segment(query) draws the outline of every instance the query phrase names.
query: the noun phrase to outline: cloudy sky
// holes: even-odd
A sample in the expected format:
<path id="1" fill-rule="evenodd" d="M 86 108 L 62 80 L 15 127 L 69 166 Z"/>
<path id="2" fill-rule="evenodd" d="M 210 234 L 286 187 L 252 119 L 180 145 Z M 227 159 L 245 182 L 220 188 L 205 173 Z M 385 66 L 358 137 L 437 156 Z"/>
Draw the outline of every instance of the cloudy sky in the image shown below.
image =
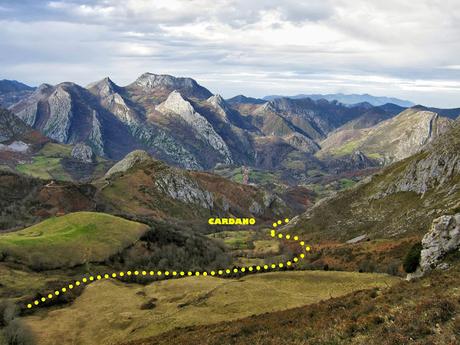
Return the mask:
<path id="1" fill-rule="evenodd" d="M 73 81 L 83 85 L 109 75 L 119 85 L 128 84 L 144 71 L 192 77 L 213 91 L 227 97 L 242 93 L 251 96 L 263 96 L 269 94 L 323 93 L 340 92 L 394 96 L 433 106 L 460 107 L 460 0 L 424 0 L 412 1 L 390 0 L 193 0 L 60 0 L 53 1 L 33 0 L 0 0 L 0 79 L 16 79 L 32 85 Z"/>

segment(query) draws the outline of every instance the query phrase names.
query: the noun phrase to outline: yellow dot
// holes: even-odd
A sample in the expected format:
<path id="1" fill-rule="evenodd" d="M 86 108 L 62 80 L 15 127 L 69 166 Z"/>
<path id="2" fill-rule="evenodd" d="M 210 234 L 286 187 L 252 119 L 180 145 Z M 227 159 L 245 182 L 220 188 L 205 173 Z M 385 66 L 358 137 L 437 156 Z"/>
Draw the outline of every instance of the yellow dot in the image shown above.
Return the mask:
<path id="1" fill-rule="evenodd" d="M 53 295 L 52 294 L 48 294 L 48 298 L 51 299 L 52 299 Z"/>
<path id="2" fill-rule="evenodd" d="M 281 238 L 279 239 L 283 238 L 283 234 L 279 233 L 281 234 L 278 234 L 278 238 Z"/>
<path id="3" fill-rule="evenodd" d="M 248 268 L 251 273 L 253 271 L 253 267 L 251 266 Z"/>
<path id="4" fill-rule="evenodd" d="M 176 270 L 175 272 L 174 270 L 172 273 L 173 276 L 176 276 L 177 274 Z"/>
<path id="5" fill-rule="evenodd" d="M 261 270 L 261 268 L 262 267 L 258 266 L 256 268 L 257 271 Z"/>
<path id="6" fill-rule="evenodd" d="M 282 224 L 282 221 L 280 220 L 279 219 L 277 223 L 280 225 Z"/>
<path id="7" fill-rule="evenodd" d="M 94 277 L 92 276 L 90 276 L 89 280 L 92 281 L 94 281 Z"/>
<path id="8" fill-rule="evenodd" d="M 69 289 L 73 289 L 73 285 L 71 284 L 69 284 Z"/>
<path id="9" fill-rule="evenodd" d="M 41 299 L 42 302 L 45 302 L 46 300 L 45 296 L 44 298 L 43 296 Z"/>
<path id="10" fill-rule="evenodd" d="M 161 276 L 162 274 L 161 270 L 160 272 L 159 270 L 157 273 L 158 276 Z"/>
<path id="11" fill-rule="evenodd" d="M 277 267 L 276 266 L 275 264 L 271 264 L 271 268 L 273 269 Z"/>
<path id="12" fill-rule="evenodd" d="M 298 262 L 299 259 L 296 257 L 294 258 L 293 259 L 294 262 Z"/>
<path id="13" fill-rule="evenodd" d="M 238 271 L 237 267 L 236 269 L 235 267 L 233 270 L 234 273 L 237 273 Z"/>
<path id="14" fill-rule="evenodd" d="M 104 274 L 104 278 L 107 279 L 110 277 L 109 274 Z"/>
<path id="15" fill-rule="evenodd" d="M 207 276 L 209 274 L 207 272 L 203 272 L 203 276 Z"/>
<path id="16" fill-rule="evenodd" d="M 121 277 L 123 277 L 125 273 L 124 272 L 120 272 L 119 275 Z"/>
<path id="17" fill-rule="evenodd" d="M 294 240 L 297 241 L 299 240 L 299 237 L 298 236 L 294 236 Z"/>
<path id="18" fill-rule="evenodd" d="M 39 304 L 39 301 L 35 300 L 37 301 L 34 301 L 34 304 L 37 305 Z"/>
<path id="19" fill-rule="evenodd" d="M 182 276 L 186 275 L 185 274 L 185 272 L 181 271 L 180 274 Z"/>
<path id="20" fill-rule="evenodd" d="M 244 268 L 245 267 L 241 268 L 241 272 L 245 272 L 247 270 Z"/>
<path id="21" fill-rule="evenodd" d="M 222 275 L 223 273 L 222 269 L 221 271 L 220 269 L 218 272 L 219 275 Z"/>
<path id="22" fill-rule="evenodd" d="M 62 292 L 64 292 L 64 293 L 68 290 L 65 288 L 66 287 L 62 288 Z"/>
<path id="23" fill-rule="evenodd" d="M 81 280 L 85 283 L 88 281 L 86 280 L 88 279 L 84 278 Z"/>
<path id="24" fill-rule="evenodd" d="M 112 277 L 114 278 L 118 276 L 117 275 L 116 273 L 112 273 Z"/>
<path id="25" fill-rule="evenodd" d="M 60 294 L 60 292 L 56 290 L 55 293 L 56 296 Z"/>
<path id="26" fill-rule="evenodd" d="M 276 228 L 277 227 L 277 223 L 275 223 L 277 222 L 273 223 L 273 227 Z"/>
<path id="27" fill-rule="evenodd" d="M 301 255 L 300 253 L 300 258 L 302 258 L 302 260 L 305 256 L 306 255 L 302 253 Z"/>
<path id="28" fill-rule="evenodd" d="M 165 275 L 168 276 L 169 276 L 170 272 L 169 271 L 165 271 Z"/>
<path id="29" fill-rule="evenodd" d="M 306 251 L 310 251 L 311 249 L 311 247 L 310 246 L 306 246 L 305 250 L 306 248 Z"/>
<path id="30" fill-rule="evenodd" d="M 279 263 L 278 267 L 279 266 L 281 268 L 283 268 L 284 264 L 283 266 L 283 263 Z"/>
<path id="31" fill-rule="evenodd" d="M 303 242 L 302 240 L 300 243 L 301 246 L 304 246 L 305 244 L 304 240 Z"/>
<path id="32" fill-rule="evenodd" d="M 271 230 L 271 231 L 270 235 L 271 233 L 271 237 L 275 237 L 276 234 L 274 230 Z"/>
<path id="33" fill-rule="evenodd" d="M 290 262 L 289 260 L 287 263 L 287 266 L 291 266 L 292 264 L 291 260 Z"/>
<path id="34" fill-rule="evenodd" d="M 286 223 L 290 222 L 289 221 L 288 217 L 287 219 L 286 217 L 284 221 L 286 222 L 284 223 Z"/>
<path id="35" fill-rule="evenodd" d="M 270 267 L 268 265 L 264 265 L 263 269 L 264 268 L 266 270 Z"/>
<path id="36" fill-rule="evenodd" d="M 291 236 L 288 234 L 286 236 L 287 241 L 288 240 L 289 240 Z"/>
<path id="37" fill-rule="evenodd" d="M 186 274 L 188 274 L 188 276 L 192 276 L 193 273 L 190 271 Z"/>
<path id="38" fill-rule="evenodd" d="M 101 275 L 98 275 L 97 278 L 97 280 L 101 280 L 102 279 Z"/>
<path id="39" fill-rule="evenodd" d="M 195 272 L 195 275 L 198 276 L 200 275 L 200 272 Z"/>
<path id="40" fill-rule="evenodd" d="M 211 271 L 211 276 L 215 276 L 216 272 L 215 274 L 215 271 Z"/>
<path id="41" fill-rule="evenodd" d="M 79 286 L 80 284 L 79 280 L 78 282 L 77 280 L 75 283 L 76 286 Z"/>
<path id="42" fill-rule="evenodd" d="M 227 269 L 226 272 L 227 274 L 231 273 L 230 269 Z"/>
<path id="43" fill-rule="evenodd" d="M 127 272 L 128 276 L 132 275 L 132 273 L 133 272 L 129 271 Z"/>
<path id="44" fill-rule="evenodd" d="M 146 271 L 142 271 L 142 275 L 145 275 L 143 276 L 147 275 L 147 272 Z"/>
<path id="45" fill-rule="evenodd" d="M 31 309 L 29 308 L 32 308 L 32 304 L 28 304 L 27 307 L 27 308 Z"/>
<path id="46" fill-rule="evenodd" d="M 135 270 L 134 275 L 139 275 L 139 273 L 140 272 L 136 271 Z"/>

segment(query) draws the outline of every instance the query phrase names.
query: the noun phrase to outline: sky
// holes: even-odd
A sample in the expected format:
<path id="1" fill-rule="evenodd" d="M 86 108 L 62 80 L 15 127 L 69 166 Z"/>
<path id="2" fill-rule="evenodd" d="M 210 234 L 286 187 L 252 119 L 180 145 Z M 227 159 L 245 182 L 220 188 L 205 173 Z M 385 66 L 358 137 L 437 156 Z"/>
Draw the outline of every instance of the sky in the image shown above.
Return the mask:
<path id="1" fill-rule="evenodd" d="M 159 0 L 58 0 L 54 1 L 32 0 L 0 0 L 0 79 L 14 79 L 33 85 L 71 81 L 84 85 L 108 76 L 119 85 L 128 85 L 144 72 L 192 77 L 213 92 L 229 97 L 239 94 L 256 97 L 273 94 L 292 95 L 302 93 L 369 93 L 374 95 L 398 97 L 422 104 L 441 107 L 460 107 L 460 0 L 424 0 L 412 1 L 390 0 Z"/>

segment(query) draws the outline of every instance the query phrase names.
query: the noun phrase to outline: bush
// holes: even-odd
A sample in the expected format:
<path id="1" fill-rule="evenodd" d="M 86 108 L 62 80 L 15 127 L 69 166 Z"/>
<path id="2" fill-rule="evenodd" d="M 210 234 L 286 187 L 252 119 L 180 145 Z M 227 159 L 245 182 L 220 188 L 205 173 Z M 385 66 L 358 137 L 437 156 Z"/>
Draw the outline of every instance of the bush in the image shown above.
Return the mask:
<path id="1" fill-rule="evenodd" d="M 35 344 L 33 336 L 30 330 L 18 319 L 14 319 L 5 327 L 4 332 L 5 338 L 8 345 L 31 345 Z"/>
<path id="2" fill-rule="evenodd" d="M 420 262 L 421 253 L 422 247 L 421 243 L 415 243 L 411 248 L 407 254 L 405 258 L 403 263 L 403 267 L 406 273 L 411 273 L 415 272 Z"/>

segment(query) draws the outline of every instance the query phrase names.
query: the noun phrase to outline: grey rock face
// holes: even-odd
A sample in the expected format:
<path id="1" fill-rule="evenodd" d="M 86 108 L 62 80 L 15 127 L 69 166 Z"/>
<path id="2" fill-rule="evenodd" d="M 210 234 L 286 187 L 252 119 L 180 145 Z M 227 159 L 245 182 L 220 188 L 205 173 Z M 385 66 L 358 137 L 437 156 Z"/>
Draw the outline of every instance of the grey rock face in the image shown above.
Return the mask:
<path id="1" fill-rule="evenodd" d="M 226 164 L 230 164 L 233 162 L 229 148 L 223 139 L 217 134 L 212 126 L 205 117 L 195 111 L 192 105 L 182 97 L 180 93 L 174 90 L 168 97 L 167 100 L 158 106 L 157 110 L 164 113 L 173 113 L 178 115 L 194 129 L 201 138 L 223 156 Z"/>
<path id="2" fill-rule="evenodd" d="M 454 176 L 460 174 L 460 153 L 450 152 L 446 152 L 444 153 L 438 153 L 430 154 L 425 158 L 412 162 L 402 177 L 388 188 L 385 194 L 389 194 L 401 191 L 411 191 L 422 194 L 434 187 L 439 188 L 441 187 Z"/>
<path id="3" fill-rule="evenodd" d="M 91 147 L 83 143 L 77 143 L 73 148 L 71 152 L 71 156 L 76 159 L 82 162 L 87 163 L 92 163 L 94 155 Z"/>
<path id="4" fill-rule="evenodd" d="M 68 142 L 68 135 L 71 122 L 73 116 L 71 98 L 69 94 L 62 88 L 58 87 L 53 94 L 49 97 L 48 102 L 50 110 L 50 117 L 43 129 L 44 133 L 49 137 L 60 142 L 64 143 Z"/>
<path id="5" fill-rule="evenodd" d="M 123 159 L 116 163 L 105 175 L 106 179 L 107 178 L 117 173 L 123 173 L 134 167 L 139 165 L 143 163 L 147 163 L 152 161 L 152 159 L 148 153 L 141 150 L 137 150 L 130 153 Z"/>
<path id="6" fill-rule="evenodd" d="M 196 182 L 174 169 L 173 169 L 168 172 L 157 177 L 155 183 L 155 184 L 158 189 L 172 198 L 186 203 L 190 203 L 198 205 L 204 208 L 211 209 L 213 208 L 214 202 L 212 194 L 209 192 L 201 189 Z"/>
<path id="7" fill-rule="evenodd" d="M 442 216 L 434 220 L 431 229 L 423 238 L 422 243 L 423 248 L 421 254 L 421 259 L 420 264 L 422 271 L 428 271 L 437 267 L 437 266 L 445 255 L 460 248 L 460 213 L 455 215 L 448 215 Z"/>
<path id="8" fill-rule="evenodd" d="M 284 138 L 284 140 L 294 147 L 300 151 L 304 152 L 313 153 L 317 152 L 319 149 L 319 145 L 309 138 L 299 133 L 294 133 Z"/>
<path id="9" fill-rule="evenodd" d="M 99 156 L 103 156 L 105 155 L 104 148 L 104 144 L 102 134 L 102 130 L 101 125 L 98 119 L 96 111 L 93 111 L 92 126 L 92 128 L 88 138 L 92 145 L 95 151 Z"/>
<path id="10" fill-rule="evenodd" d="M 146 89 L 167 90 L 173 91 L 174 90 L 181 90 L 188 96 L 205 99 L 212 96 L 211 92 L 197 83 L 194 79 L 188 78 L 175 77 L 168 75 L 160 75 L 149 73 L 144 73 L 136 80 L 134 84 L 139 87 Z"/>
<path id="11" fill-rule="evenodd" d="M 434 269 L 440 268 L 445 269 L 447 264 L 442 262 L 442 260 L 446 255 L 460 249 L 460 213 L 453 215 L 444 215 L 434 220 L 429 232 L 422 238 L 422 247 L 420 263 L 416 272 L 408 275 L 408 280 L 422 276 L 426 273 Z"/>

